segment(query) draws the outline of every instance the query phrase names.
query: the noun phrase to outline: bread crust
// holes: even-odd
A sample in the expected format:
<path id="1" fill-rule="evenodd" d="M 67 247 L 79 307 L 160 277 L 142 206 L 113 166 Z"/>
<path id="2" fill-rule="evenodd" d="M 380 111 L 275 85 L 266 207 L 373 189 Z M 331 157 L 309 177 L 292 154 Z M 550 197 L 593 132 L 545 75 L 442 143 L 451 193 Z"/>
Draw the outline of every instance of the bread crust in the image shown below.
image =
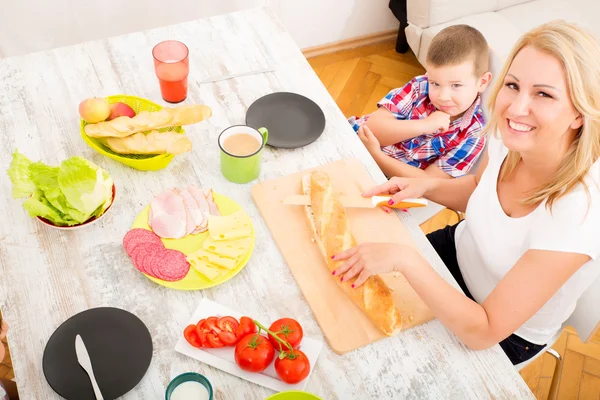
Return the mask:
<path id="1" fill-rule="evenodd" d="M 302 187 L 304 194 L 310 196 L 311 206 L 305 206 L 308 222 L 325 260 L 329 270 L 332 271 L 342 265 L 344 261 L 333 261 L 330 256 L 358 245 L 350 230 L 349 221 L 346 212 L 333 188 L 329 177 L 325 172 L 317 171 L 302 176 Z M 357 278 L 342 282 L 338 279 L 334 278 L 337 283 L 351 299 L 373 322 L 385 335 L 392 336 L 402 328 L 402 322 L 400 314 L 394 303 L 390 290 L 379 275 L 375 275 L 368 278 L 366 282 L 357 288 L 351 288 L 352 284 Z"/>
<path id="2" fill-rule="evenodd" d="M 194 124 L 208 118 L 212 115 L 212 111 L 210 107 L 203 105 L 186 105 L 173 108 L 165 107 L 160 110 L 153 112 L 143 111 L 132 117 L 121 116 L 109 121 L 105 121 L 93 124 L 89 124 L 84 127 L 84 131 L 88 136 L 96 138 L 114 137 L 119 138 L 127 137 L 136 133 L 171 127 Z"/>

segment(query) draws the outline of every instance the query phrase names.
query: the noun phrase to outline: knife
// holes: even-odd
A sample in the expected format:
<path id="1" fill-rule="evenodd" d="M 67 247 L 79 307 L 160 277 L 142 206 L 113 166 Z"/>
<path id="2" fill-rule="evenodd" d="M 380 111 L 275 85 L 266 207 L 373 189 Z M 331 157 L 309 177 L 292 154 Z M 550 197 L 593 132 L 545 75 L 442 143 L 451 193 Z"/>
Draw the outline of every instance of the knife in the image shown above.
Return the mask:
<path id="1" fill-rule="evenodd" d="M 94 375 L 90 358 L 85 345 L 80 335 L 78 334 L 75 340 L 75 348 L 78 361 L 81 366 L 87 373 L 89 377 L 92 384 L 95 396 L 97 400 L 103 400 L 102 394 L 99 388 Z"/>
<path id="2" fill-rule="evenodd" d="M 357 195 L 353 196 L 342 195 L 339 198 L 343 206 L 347 208 L 375 208 L 383 205 L 392 208 L 402 209 L 406 208 L 423 207 L 428 205 L 428 201 L 423 198 L 407 198 L 391 206 L 387 203 L 392 196 L 391 195 L 383 196 L 362 197 Z M 310 196 L 306 195 L 291 195 L 284 198 L 282 202 L 287 205 L 311 205 Z"/>

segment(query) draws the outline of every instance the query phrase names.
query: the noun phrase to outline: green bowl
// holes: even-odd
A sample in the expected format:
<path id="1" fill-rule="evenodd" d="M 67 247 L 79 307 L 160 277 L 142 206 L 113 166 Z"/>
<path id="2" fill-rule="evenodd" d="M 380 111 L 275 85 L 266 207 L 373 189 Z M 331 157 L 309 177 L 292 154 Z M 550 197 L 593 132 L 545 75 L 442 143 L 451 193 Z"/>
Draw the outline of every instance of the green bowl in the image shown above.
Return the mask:
<path id="1" fill-rule="evenodd" d="M 288 391 L 284 392 L 280 392 L 273 395 L 264 400 L 322 400 L 321 398 L 313 394 L 307 392 L 299 391 Z"/>
<path id="2" fill-rule="evenodd" d="M 172 394 L 176 387 L 185 382 L 191 381 L 200 383 L 208 390 L 209 394 L 209 400 L 213 400 L 213 391 L 212 386 L 207 378 L 200 374 L 192 372 L 187 372 L 189 373 L 184 373 L 174 378 L 169 384 L 167 388 L 165 396 L 165 400 L 170 400 Z"/>

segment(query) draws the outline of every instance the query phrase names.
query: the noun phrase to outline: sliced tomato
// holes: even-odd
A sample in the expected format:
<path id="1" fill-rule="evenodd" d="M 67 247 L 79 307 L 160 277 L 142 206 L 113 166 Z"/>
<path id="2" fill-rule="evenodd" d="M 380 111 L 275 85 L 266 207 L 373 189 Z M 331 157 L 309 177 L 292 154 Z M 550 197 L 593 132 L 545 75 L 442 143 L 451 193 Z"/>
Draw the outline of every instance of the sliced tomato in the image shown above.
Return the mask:
<path id="1" fill-rule="evenodd" d="M 233 332 L 221 331 L 218 335 L 219 340 L 226 346 L 232 346 L 238 343 L 238 339 Z"/>
<path id="2" fill-rule="evenodd" d="M 233 317 L 229 316 L 225 316 L 220 318 L 219 318 L 217 322 L 217 327 L 223 331 L 227 332 L 234 333 L 239 325 L 239 322 Z"/>
<path id="3" fill-rule="evenodd" d="M 211 348 L 217 348 L 224 347 L 224 345 L 219 339 L 216 333 L 208 333 L 207 336 L 207 340 Z"/>
<path id="4" fill-rule="evenodd" d="M 204 325 L 214 333 L 217 335 L 222 330 L 217 327 L 217 325 L 218 317 L 214 317 L 214 316 L 206 319 Z"/>
<path id="5" fill-rule="evenodd" d="M 235 333 L 238 339 L 240 339 L 248 334 L 257 332 L 257 328 L 252 319 L 248 317 L 244 316 L 240 318 L 240 321 L 239 326 L 236 328 Z"/>
<path id="6" fill-rule="evenodd" d="M 197 334 L 196 329 L 196 325 L 190 324 L 184 330 L 184 336 L 188 343 L 193 346 L 198 348 L 202 347 L 202 344 Z"/>

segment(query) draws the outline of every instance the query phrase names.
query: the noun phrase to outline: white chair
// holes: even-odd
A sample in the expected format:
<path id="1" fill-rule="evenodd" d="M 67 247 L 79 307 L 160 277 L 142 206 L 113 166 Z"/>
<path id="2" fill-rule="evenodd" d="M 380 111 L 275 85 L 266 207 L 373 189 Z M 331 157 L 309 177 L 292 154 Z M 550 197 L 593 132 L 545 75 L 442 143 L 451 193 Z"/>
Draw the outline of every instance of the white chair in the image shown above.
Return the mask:
<path id="1" fill-rule="evenodd" d="M 552 399 L 556 398 L 558 384 L 562 370 L 563 360 L 559 353 L 550 347 L 555 343 L 565 327 L 572 326 L 576 331 L 582 342 L 587 343 L 594 333 L 596 327 L 600 321 L 600 278 L 599 276 L 583 294 L 578 301 L 575 309 L 568 319 L 563 323 L 560 331 L 549 341 L 547 346 L 535 356 L 529 360 L 516 365 L 517 370 L 520 371 L 528 365 L 536 360 L 547 352 L 556 358 L 556 363 L 554 373 L 552 377 L 550 391 L 548 399 Z"/>

